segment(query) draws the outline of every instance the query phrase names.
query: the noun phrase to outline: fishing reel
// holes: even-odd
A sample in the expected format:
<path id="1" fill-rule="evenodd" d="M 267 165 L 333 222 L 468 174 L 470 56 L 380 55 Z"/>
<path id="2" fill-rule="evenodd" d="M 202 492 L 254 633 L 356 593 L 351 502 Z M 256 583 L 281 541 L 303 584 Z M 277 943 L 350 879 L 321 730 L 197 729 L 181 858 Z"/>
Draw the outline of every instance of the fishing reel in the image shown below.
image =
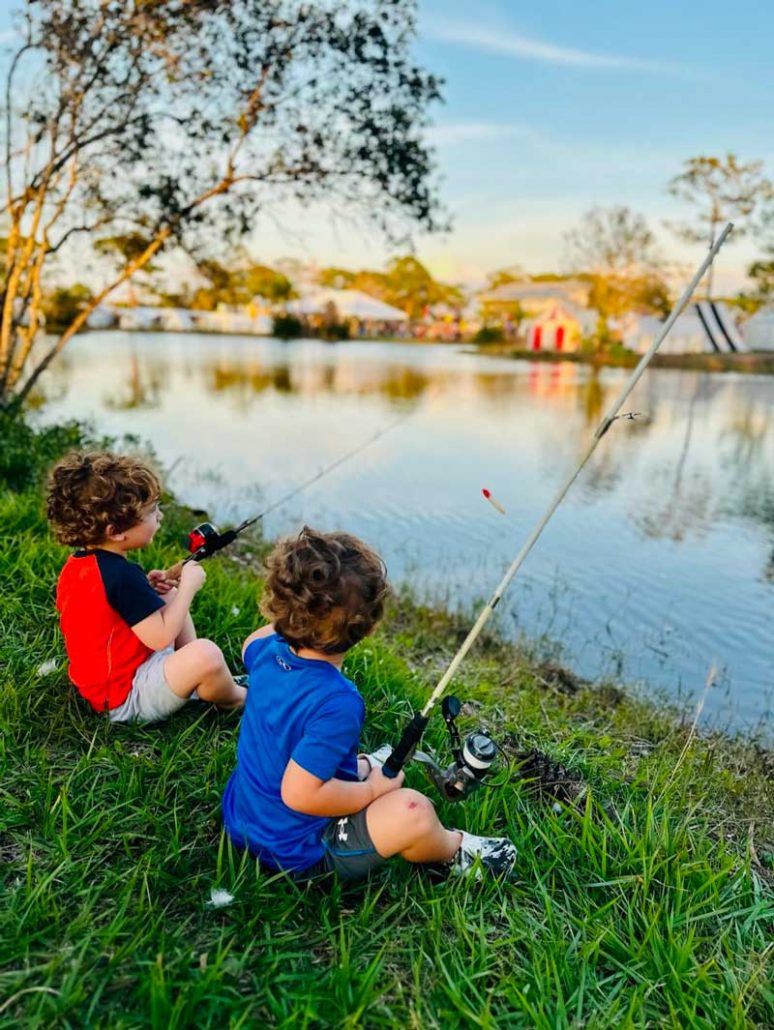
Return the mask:
<path id="1" fill-rule="evenodd" d="M 455 696 L 447 696 L 442 703 L 442 714 L 450 736 L 454 761 L 444 770 L 433 757 L 422 751 L 415 751 L 413 758 L 424 766 L 429 777 L 447 801 L 462 801 L 480 787 L 489 774 L 496 759 L 499 748 L 492 738 L 482 730 L 469 734 L 463 742 L 455 722 L 461 711 L 461 701 Z"/>
<path id="2" fill-rule="evenodd" d="M 187 542 L 188 556 L 165 571 L 165 576 L 174 582 L 179 579 L 183 568 L 188 562 L 194 561 L 199 562 L 206 558 L 210 557 L 233 542 L 246 527 L 257 519 L 252 519 L 235 528 L 221 533 L 210 522 L 204 522 L 194 527 L 187 535 Z"/>
<path id="3" fill-rule="evenodd" d="M 188 542 L 189 560 L 199 561 L 215 553 L 235 540 L 237 536 L 236 530 L 231 530 L 221 533 L 209 522 L 205 522 L 198 525 L 188 533 Z"/>

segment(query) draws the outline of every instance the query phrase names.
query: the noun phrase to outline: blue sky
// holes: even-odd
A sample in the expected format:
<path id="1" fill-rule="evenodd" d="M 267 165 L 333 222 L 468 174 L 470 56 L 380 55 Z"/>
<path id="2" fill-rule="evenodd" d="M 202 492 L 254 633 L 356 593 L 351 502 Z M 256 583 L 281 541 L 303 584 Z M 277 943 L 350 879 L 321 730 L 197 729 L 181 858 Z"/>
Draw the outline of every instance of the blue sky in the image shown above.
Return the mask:
<path id="1" fill-rule="evenodd" d="M 447 103 L 438 117 L 436 133 L 448 202 L 456 213 L 455 232 L 447 243 L 424 241 L 420 248 L 433 262 L 469 274 L 513 261 L 532 271 L 562 265 L 562 234 L 590 205 L 626 204 L 647 215 L 672 257 L 691 262 L 695 253 L 660 228 L 663 220 L 680 215 L 680 207 L 664 193 L 665 184 L 689 155 L 734 151 L 744 160 L 763 159 L 774 176 L 772 113 L 774 109 L 774 4 L 759 0 L 632 3 L 608 0 L 542 0 L 541 4 L 478 0 L 477 4 L 422 2 L 420 58 L 447 79 Z M 742 241 L 723 256 L 722 271 L 736 278 L 755 251 L 754 244 Z"/>
<path id="2" fill-rule="evenodd" d="M 436 110 L 432 137 L 437 146 L 443 199 L 453 216 L 454 230 L 444 238 L 417 238 L 417 252 L 439 275 L 472 283 L 494 268 L 517 264 L 529 271 L 561 269 L 564 234 L 591 205 L 625 204 L 649 217 L 668 259 L 694 264 L 700 252 L 676 241 L 662 221 L 680 216 L 680 208 L 665 192 L 665 185 L 690 155 L 736 153 L 742 160 L 763 159 L 774 178 L 774 59 L 774 3 L 769 0 L 660 0 L 543 0 L 529 3 L 512 0 L 420 0 L 420 33 L 416 51 L 421 63 L 446 79 L 446 104 Z M 383 240 L 366 227 L 353 227 L 321 207 L 308 214 L 286 207 L 255 229 L 252 250 L 264 261 L 290 256 L 323 264 L 380 265 L 391 255 Z M 720 260 L 719 281 L 738 286 L 757 248 L 745 239 L 726 249 Z M 13 0 L 0 0 L 0 39 L 8 23 Z"/>

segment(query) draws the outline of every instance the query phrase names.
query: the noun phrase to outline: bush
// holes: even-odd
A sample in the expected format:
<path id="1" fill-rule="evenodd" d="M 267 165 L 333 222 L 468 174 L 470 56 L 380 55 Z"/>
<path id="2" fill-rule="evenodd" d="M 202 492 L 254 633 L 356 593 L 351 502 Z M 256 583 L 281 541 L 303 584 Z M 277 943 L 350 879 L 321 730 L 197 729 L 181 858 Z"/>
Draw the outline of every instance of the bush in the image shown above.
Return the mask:
<path id="1" fill-rule="evenodd" d="M 350 340 L 350 331 L 349 324 L 345 322 L 332 321 L 325 323 L 320 327 L 319 334 L 321 339 L 332 342 Z"/>
<path id="2" fill-rule="evenodd" d="M 42 307 L 46 322 L 48 332 L 62 332 L 72 323 L 86 303 L 92 299 L 92 291 L 80 282 L 68 287 L 60 287 L 45 296 Z"/>
<path id="3" fill-rule="evenodd" d="M 504 341 L 504 332 L 502 326 L 498 325 L 483 326 L 476 332 L 473 338 L 473 342 L 484 344 L 500 342 Z"/>
<path id="4" fill-rule="evenodd" d="M 297 339 L 303 335 L 304 327 L 300 319 L 291 315 L 279 315 L 274 318 L 273 323 L 272 332 L 274 336 L 282 340 L 286 340 Z"/>
<path id="5" fill-rule="evenodd" d="M 21 411 L 17 408 L 8 408 L 0 411 L 0 483 L 17 492 L 40 483 L 50 467 L 57 459 L 70 450 L 93 445 L 86 428 L 75 421 L 36 430 L 25 423 Z"/>

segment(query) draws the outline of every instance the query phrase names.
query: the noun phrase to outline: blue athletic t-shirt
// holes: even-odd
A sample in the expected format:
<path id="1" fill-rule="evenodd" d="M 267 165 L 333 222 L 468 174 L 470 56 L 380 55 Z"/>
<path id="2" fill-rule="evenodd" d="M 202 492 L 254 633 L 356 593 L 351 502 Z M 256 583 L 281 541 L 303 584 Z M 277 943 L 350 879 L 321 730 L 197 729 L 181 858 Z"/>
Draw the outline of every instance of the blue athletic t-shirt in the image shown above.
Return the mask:
<path id="1" fill-rule="evenodd" d="M 283 638 L 276 634 L 251 642 L 243 656 L 249 676 L 249 687 L 238 740 L 237 765 L 227 784 L 223 799 L 223 819 L 228 834 L 238 846 L 246 848 L 268 866 L 295 872 L 311 868 L 323 855 L 321 838 L 330 818 L 304 814 L 291 809 L 281 800 L 281 782 L 290 759 L 324 782 L 332 778 L 357 780 L 357 747 L 365 716 L 365 705 L 354 684 L 329 662 L 297 657 Z"/>

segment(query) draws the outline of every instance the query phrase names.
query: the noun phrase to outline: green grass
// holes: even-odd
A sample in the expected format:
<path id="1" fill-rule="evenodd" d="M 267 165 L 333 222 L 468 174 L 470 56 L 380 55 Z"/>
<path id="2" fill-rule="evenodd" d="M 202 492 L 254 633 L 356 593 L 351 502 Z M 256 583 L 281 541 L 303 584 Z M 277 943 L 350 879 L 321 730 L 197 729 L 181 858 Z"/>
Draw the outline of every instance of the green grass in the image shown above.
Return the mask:
<path id="1" fill-rule="evenodd" d="M 361 889 L 323 893 L 259 871 L 225 841 L 220 820 L 220 795 L 232 767 L 240 718 L 196 707 L 158 728 L 112 727 L 83 707 L 67 684 L 53 604 L 53 587 L 64 553 L 46 533 L 34 459 L 26 482 L 14 471 L 14 491 L 0 487 L 0 771 L 0 1026 L 223 1027 L 264 1025 L 286 1027 L 730 1027 L 774 1025 L 773 756 L 749 741 L 692 736 L 690 722 L 610 688 L 592 690 L 553 675 L 530 656 L 488 636 L 464 667 L 456 693 L 481 703 L 480 717 L 511 751 L 537 745 L 583 776 L 587 789 L 579 803 L 559 810 L 535 798 L 513 767 L 499 773 L 499 789 L 484 790 L 461 807 L 438 803 L 445 821 L 478 832 L 509 833 L 519 846 L 519 880 L 511 885 L 435 882 L 397 861 L 382 878 Z M 453 653 L 467 622 L 402 600 L 378 635 L 356 648 L 346 665 L 368 702 L 367 745 L 392 738 Z M 242 638 L 257 624 L 257 545 L 212 561 L 194 612 L 199 631 L 216 639 L 235 663 Z M 178 539 L 190 518 L 172 506 L 161 539 L 143 559 L 147 568 L 179 557 Z M 213 886 L 229 889 L 236 901 L 222 910 L 207 905 Z M 429 738 L 442 743 L 441 719 L 435 718 Z M 57 670 L 39 676 L 40 666 L 55 656 Z"/>

